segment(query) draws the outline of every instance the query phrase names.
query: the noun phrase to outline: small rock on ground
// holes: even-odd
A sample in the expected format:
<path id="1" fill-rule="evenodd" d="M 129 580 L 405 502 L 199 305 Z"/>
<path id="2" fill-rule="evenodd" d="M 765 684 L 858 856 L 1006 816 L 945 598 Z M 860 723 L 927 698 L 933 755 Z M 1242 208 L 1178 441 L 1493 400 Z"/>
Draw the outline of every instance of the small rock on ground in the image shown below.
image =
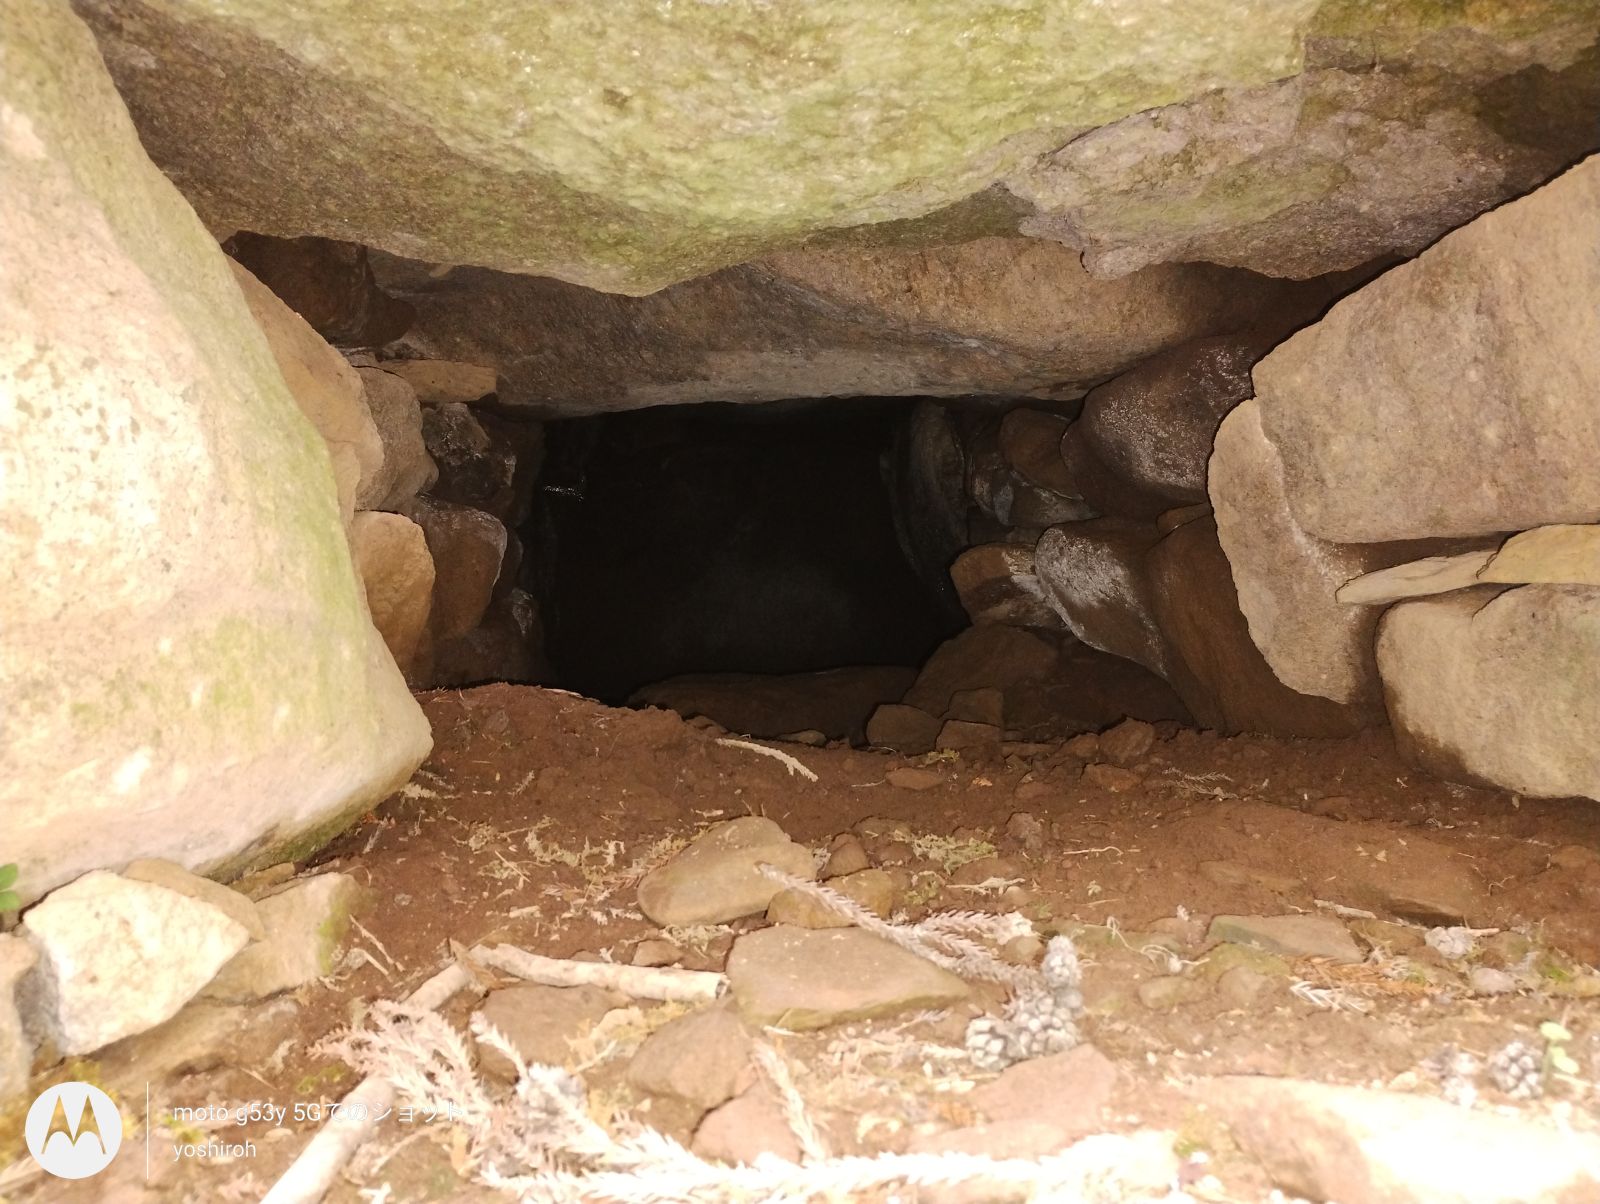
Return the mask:
<path id="1" fill-rule="evenodd" d="M 772 1025 L 798 1031 L 819 1029 L 832 1024 L 891 1015 L 905 1011 L 948 1006 L 967 998 L 968 986 L 955 975 L 898 946 L 859 929 L 807 930 L 776 926 L 747 934 L 737 940 L 726 968 L 731 991 L 743 1018 L 754 1025 Z"/>
<path id="2" fill-rule="evenodd" d="M 1083 1044 L 1064 1052 L 1020 1062 L 1001 1073 L 994 1081 L 979 1086 L 968 1095 L 972 1104 L 993 1122 L 1042 1124 L 1054 1129 L 1060 1145 L 1102 1130 L 1101 1112 L 1115 1088 L 1117 1071 L 1114 1063 L 1092 1045 Z"/>
<path id="3" fill-rule="evenodd" d="M 213 905 L 156 885 L 132 881 L 104 871 L 94 871 L 53 892 L 27 912 L 20 930 L 40 953 L 40 964 L 24 981 L 22 1008 L 63 1054 L 88 1053 L 121 1038 L 148 1030 L 175 1015 L 250 939 L 245 928 Z"/>
<path id="4" fill-rule="evenodd" d="M 735 1098 L 708 1113 L 695 1131 L 691 1151 L 700 1157 L 732 1164 L 750 1164 L 763 1155 L 771 1155 L 796 1164 L 801 1160 L 801 1151 L 771 1088 L 763 1082 L 754 1085 Z"/>
<path id="5" fill-rule="evenodd" d="M 638 967 L 664 967 L 676 965 L 683 960 L 683 950 L 670 941 L 658 938 L 651 938 L 639 942 L 634 948 L 631 959 L 631 964 Z"/>
<path id="6" fill-rule="evenodd" d="M 836 837 L 829 847 L 829 855 L 822 873 L 823 879 L 833 879 L 847 876 L 870 867 L 871 863 L 867 853 L 859 838 L 850 832 Z"/>
<path id="7" fill-rule="evenodd" d="M 1205 983 L 1200 980 L 1178 975 L 1163 975 L 1142 982 L 1136 991 L 1142 1004 L 1151 1010 L 1162 1011 L 1176 1008 L 1205 994 Z"/>
<path id="8" fill-rule="evenodd" d="M 750 1059 L 752 1042 L 748 1032 L 733 1008 L 724 1002 L 677 1017 L 647 1037 L 628 1066 L 627 1081 L 636 1089 L 647 1094 L 679 1099 L 704 1111 L 730 1100 Z"/>
<path id="9" fill-rule="evenodd" d="M 775 896 L 767 911 L 767 917 L 772 923 L 810 929 L 842 928 L 854 924 L 850 918 L 810 895 L 790 888 Z M 893 881 L 884 870 L 870 868 L 829 880 L 829 886 L 881 918 L 887 918 L 892 913 L 896 893 Z"/>
<path id="10" fill-rule="evenodd" d="M 1116 765 L 1127 766 L 1134 764 L 1149 753 L 1154 744 L 1156 736 L 1155 728 L 1150 723 L 1135 719 L 1127 719 L 1099 735 L 1099 754 Z"/>
<path id="11" fill-rule="evenodd" d="M 782 886 L 759 873 L 756 867 L 765 862 L 806 880 L 816 876 L 811 852 L 791 840 L 776 823 L 763 817 L 748 816 L 712 825 L 665 864 L 647 874 L 638 887 L 639 907 L 649 919 L 662 927 L 718 924 L 763 912 Z"/>
<path id="12" fill-rule="evenodd" d="M 571 1067 L 574 1062 L 571 1043 L 592 1028 L 608 1011 L 629 1002 L 622 994 L 593 986 L 557 987 L 530 984 L 515 986 L 491 992 L 484 1001 L 479 1013 L 506 1037 L 526 1062 Z M 509 1082 L 515 1075 L 510 1059 L 480 1041 L 479 1050 L 483 1070 Z"/>
<path id="13" fill-rule="evenodd" d="M 914 706 L 892 703 L 879 705 L 869 719 L 865 730 L 868 743 L 874 746 L 892 749 L 906 755 L 917 755 L 931 751 L 941 728 L 941 719 Z"/>
<path id="14" fill-rule="evenodd" d="M 1112 793 L 1122 793 L 1135 788 L 1140 785 L 1143 780 L 1139 774 L 1129 769 L 1102 762 L 1097 762 L 1086 765 L 1083 771 L 1083 779 L 1091 785 Z"/>
<path id="15" fill-rule="evenodd" d="M 1357 963 L 1363 960 L 1362 951 L 1343 925 L 1328 917 L 1309 915 L 1245 916 L 1219 915 L 1213 919 L 1207 934 L 1209 942 L 1225 942 L 1244 945 L 1284 957 L 1324 957 L 1336 962 Z"/>
<path id="16" fill-rule="evenodd" d="M 939 773 L 926 769 L 902 766 L 891 769 L 886 774 L 887 783 L 895 788 L 917 791 L 932 789 L 944 784 L 945 778 Z"/>
<path id="17" fill-rule="evenodd" d="M 267 939 L 253 943 L 227 964 L 206 989 L 206 997 L 238 1001 L 256 999 L 295 988 L 333 973 L 337 950 L 349 927 L 349 915 L 358 887 L 350 875 L 330 873 L 292 882 L 255 903 L 267 932 Z"/>

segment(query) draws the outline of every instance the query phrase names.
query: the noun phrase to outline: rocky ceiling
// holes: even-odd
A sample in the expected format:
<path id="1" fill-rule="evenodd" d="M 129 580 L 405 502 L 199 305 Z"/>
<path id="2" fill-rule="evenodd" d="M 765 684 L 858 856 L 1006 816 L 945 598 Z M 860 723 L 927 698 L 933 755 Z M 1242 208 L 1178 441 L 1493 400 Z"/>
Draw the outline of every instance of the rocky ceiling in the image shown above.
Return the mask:
<path id="1" fill-rule="evenodd" d="M 982 238 L 1041 240 L 1101 279 L 1194 261 L 1301 279 L 1409 252 L 1571 164 L 1600 141 L 1600 9 L 1590 0 L 1028 0 L 987 4 L 881 0 L 616 0 L 609 4 L 410 0 L 73 0 L 94 33 L 149 151 L 219 235 L 239 228 L 282 236 L 325 235 L 425 261 L 499 269 L 636 295 L 753 260 L 766 260 L 757 293 L 799 280 L 812 294 L 828 293 L 829 258 L 796 266 L 794 247 L 875 247 L 882 256 Z M 1056 365 L 1022 376 L 1024 390 L 1055 387 Z M 1118 365 L 1099 361 L 1066 374 L 1075 382 Z M 1022 248 L 1001 255 L 1007 264 L 1054 255 Z M 1227 287 L 1214 273 L 1193 287 Z"/>

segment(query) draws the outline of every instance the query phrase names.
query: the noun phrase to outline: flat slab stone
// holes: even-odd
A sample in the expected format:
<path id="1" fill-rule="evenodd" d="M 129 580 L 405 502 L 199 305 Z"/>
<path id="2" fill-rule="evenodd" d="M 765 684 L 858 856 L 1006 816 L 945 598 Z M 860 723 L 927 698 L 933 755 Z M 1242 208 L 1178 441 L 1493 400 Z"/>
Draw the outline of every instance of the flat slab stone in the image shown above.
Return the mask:
<path id="1" fill-rule="evenodd" d="M 1433 1098 L 1287 1079 L 1229 1076 L 1212 1079 L 1199 1089 L 1203 1099 L 1225 1122 L 1238 1142 L 1272 1177 L 1277 1187 L 1298 1197 L 1380 1204 L 1516 1204 L 1600 1199 L 1600 1141 L 1591 1135 L 1560 1131 L 1523 1120 L 1460 1107 Z"/>
<path id="2" fill-rule="evenodd" d="M 1600 585 L 1600 524 L 1555 524 L 1536 528 L 1511 536 L 1479 574 L 1479 580 L 1488 583 L 1527 583 Z"/>
<path id="3" fill-rule="evenodd" d="M 749 933 L 735 943 L 726 968 L 731 991 L 741 1015 L 750 1023 L 803 1031 L 851 1021 L 891 1015 L 905 1011 L 949 1006 L 968 997 L 968 985 L 955 975 L 898 946 L 859 929 L 807 930 L 778 926 Z"/>
<path id="4" fill-rule="evenodd" d="M 775 822 L 761 817 L 749 816 L 713 825 L 669 861 L 644 877 L 638 889 L 638 904 L 647 917 L 661 926 L 717 924 L 764 912 L 782 886 L 759 873 L 756 866 L 766 863 L 805 879 L 815 878 L 815 866 L 810 851 L 792 841 Z"/>
<path id="5" fill-rule="evenodd" d="M 133 881 L 105 871 L 94 871 L 57 890 L 27 912 L 20 929 L 40 953 L 40 965 L 24 984 L 25 1009 L 64 1054 L 88 1053 L 121 1038 L 151 1029 L 176 1014 L 250 939 L 245 927 L 211 904 L 151 883 Z"/>
<path id="6" fill-rule="evenodd" d="M 527 1063 L 572 1067 L 576 1062 L 571 1043 L 582 1036 L 614 1008 L 625 1006 L 628 1001 L 622 994 L 594 986 L 556 987 L 537 984 L 521 984 L 490 992 L 478 1013 L 501 1033 Z M 515 1077 L 511 1059 L 481 1040 L 477 1045 L 484 1070 L 509 1082 Z"/>
<path id="7" fill-rule="evenodd" d="M 1428 557 L 1363 574 L 1340 586 L 1335 593 L 1336 600 L 1344 604 L 1383 605 L 1406 599 L 1434 595 L 1481 584 L 1479 574 L 1496 556 L 1492 548 L 1445 556 Z"/>
<path id="8" fill-rule="evenodd" d="M 1361 949 L 1343 925 L 1328 917 L 1313 915 L 1246 916 L 1219 915 L 1214 918 L 1207 932 L 1208 942 L 1225 942 L 1244 945 L 1284 957 L 1324 957 L 1338 962 L 1359 963 L 1364 959 Z"/>

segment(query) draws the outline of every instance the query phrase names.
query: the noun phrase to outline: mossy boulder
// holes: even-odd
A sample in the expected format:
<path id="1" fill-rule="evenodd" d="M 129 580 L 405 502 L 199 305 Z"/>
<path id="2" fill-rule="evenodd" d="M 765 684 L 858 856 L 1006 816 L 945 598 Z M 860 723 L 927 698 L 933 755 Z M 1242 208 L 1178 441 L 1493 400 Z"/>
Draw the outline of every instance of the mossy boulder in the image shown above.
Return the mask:
<path id="1" fill-rule="evenodd" d="M 278 859 L 332 833 L 404 782 L 430 747 L 427 724 L 371 625 L 345 542 L 327 447 L 297 408 L 215 242 L 177 191 L 148 160 L 87 29 L 64 4 L 25 0 L 0 25 L 0 176 L 7 182 L 0 230 L 0 628 L 1 632 L 0 829 L 25 902 L 93 868 L 156 856 L 217 876 Z"/>

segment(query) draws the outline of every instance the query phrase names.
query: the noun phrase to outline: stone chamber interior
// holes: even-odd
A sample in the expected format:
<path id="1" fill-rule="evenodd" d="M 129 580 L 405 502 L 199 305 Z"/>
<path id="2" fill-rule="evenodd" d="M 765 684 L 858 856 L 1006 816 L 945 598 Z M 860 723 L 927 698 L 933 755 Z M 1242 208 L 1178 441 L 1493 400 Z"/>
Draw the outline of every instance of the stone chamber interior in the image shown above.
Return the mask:
<path id="1" fill-rule="evenodd" d="M 0 1201 L 552 1201 L 1069 1200 L 1179 1204 L 1555 1204 L 1600 1198 L 1600 13 L 1589 0 L 1427 2 L 771 3 L 375 7 L 181 0 L 18 0 L 0 23 L 0 1024 Z"/>

